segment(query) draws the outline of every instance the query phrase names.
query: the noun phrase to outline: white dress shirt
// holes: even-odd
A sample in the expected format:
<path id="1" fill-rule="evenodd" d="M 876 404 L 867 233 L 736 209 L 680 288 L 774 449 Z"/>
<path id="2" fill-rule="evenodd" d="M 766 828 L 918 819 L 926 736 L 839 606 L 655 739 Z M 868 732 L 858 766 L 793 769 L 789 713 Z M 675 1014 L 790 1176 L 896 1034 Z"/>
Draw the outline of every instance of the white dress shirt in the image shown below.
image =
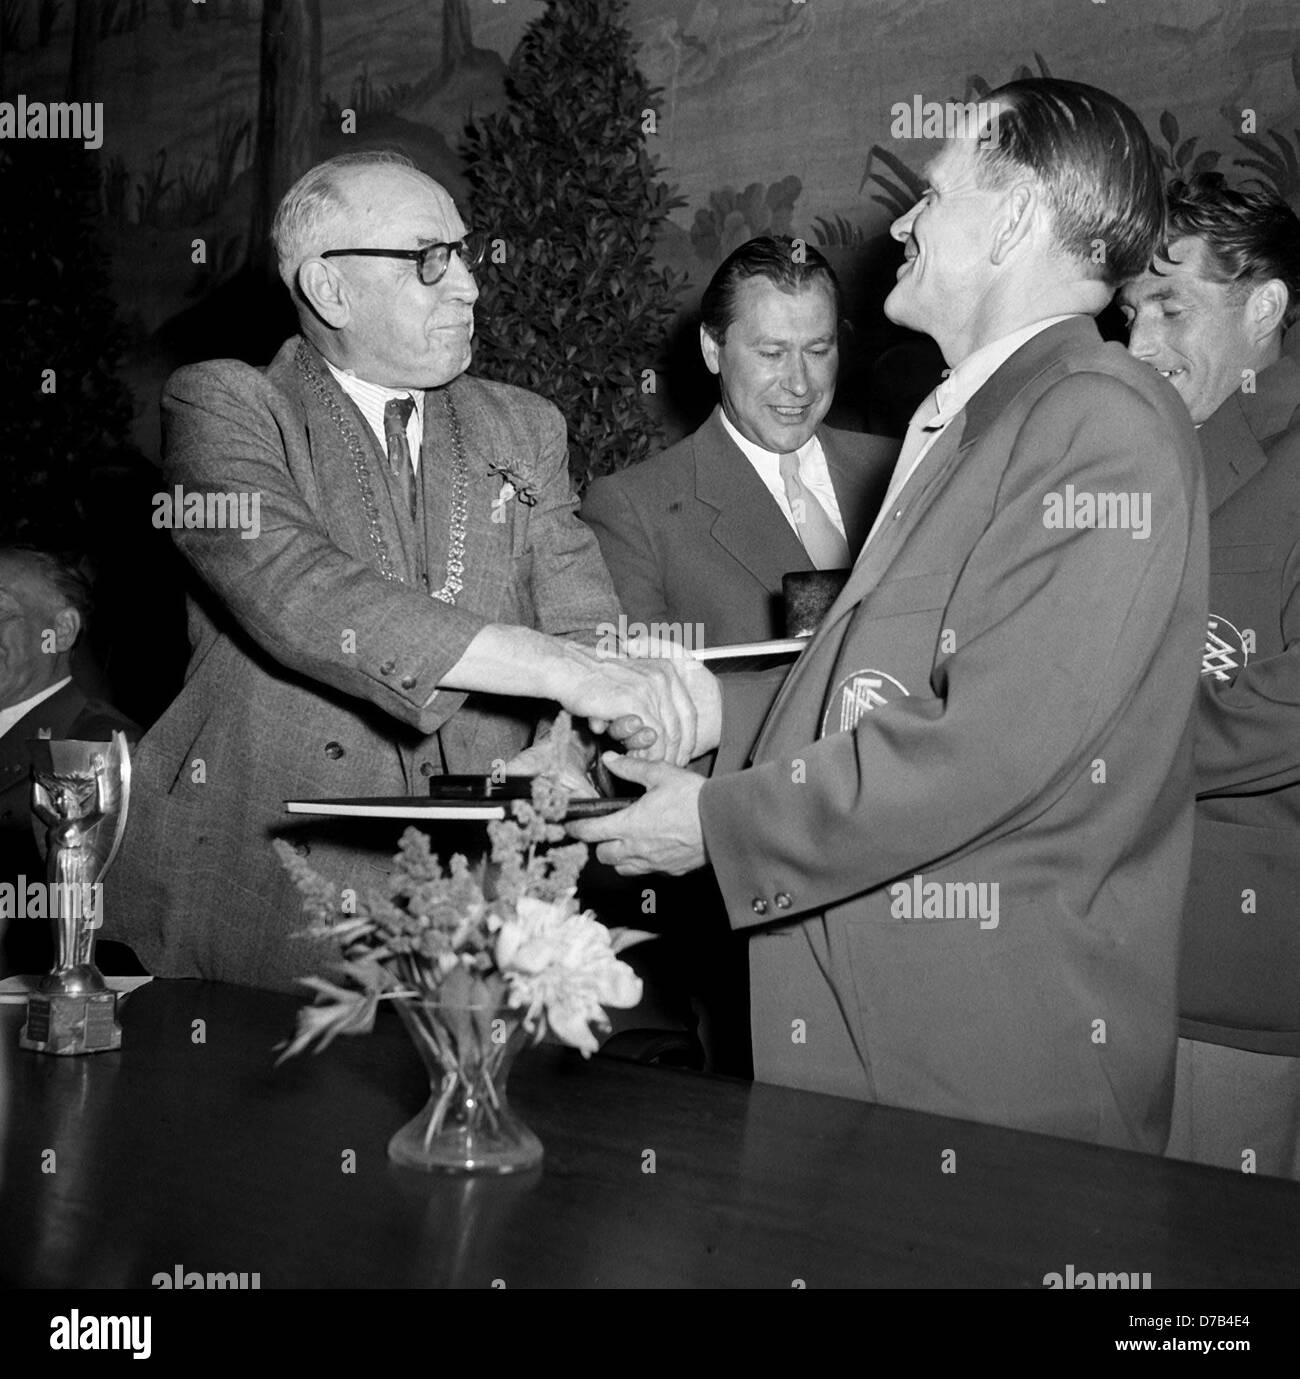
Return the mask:
<path id="1" fill-rule="evenodd" d="M 67 676 L 38 693 L 12 706 L 0 710 L 0 738 L 7 733 L 38 704 L 51 697 L 71 682 L 71 676 Z"/>
<path id="2" fill-rule="evenodd" d="M 840 535 L 846 535 L 828 466 L 820 441 L 815 434 L 806 444 L 797 450 L 800 479 L 817 500 Z M 724 428 L 751 465 L 798 537 L 799 530 L 785 493 L 785 486 L 779 470 L 780 454 L 766 450 L 743 437 L 722 410 L 721 417 Z"/>
<path id="3" fill-rule="evenodd" d="M 361 379 L 351 372 L 342 372 L 326 359 L 326 365 L 340 386 L 356 405 L 378 439 L 381 450 L 387 455 L 387 443 L 384 425 L 384 410 L 388 401 L 394 399 L 413 398 L 415 405 L 406 427 L 408 443 L 414 469 L 418 472 L 423 433 L 425 392 L 419 389 L 394 389 L 374 384 Z"/>
<path id="4" fill-rule="evenodd" d="M 906 484 L 932 446 L 953 419 L 963 411 L 973 396 L 1016 351 L 1042 331 L 1079 313 L 1068 313 L 1050 317 L 1021 328 L 978 349 L 953 368 L 935 390 L 934 397 L 938 410 L 928 423 L 926 440 L 910 457 L 906 457 L 906 447 L 900 454 L 883 503 L 864 545 L 869 544 L 893 507 Z"/>

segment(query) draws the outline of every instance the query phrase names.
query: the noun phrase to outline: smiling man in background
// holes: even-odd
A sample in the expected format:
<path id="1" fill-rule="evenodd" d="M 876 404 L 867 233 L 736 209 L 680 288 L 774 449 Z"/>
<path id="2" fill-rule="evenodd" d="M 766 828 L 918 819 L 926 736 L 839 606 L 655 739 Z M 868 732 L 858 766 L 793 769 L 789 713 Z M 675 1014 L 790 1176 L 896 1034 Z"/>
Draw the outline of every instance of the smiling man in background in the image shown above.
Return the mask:
<path id="1" fill-rule="evenodd" d="M 581 517 L 595 530 L 626 614 L 635 621 L 692 627 L 696 644 L 716 646 L 784 636 L 781 616 L 783 573 L 850 567 L 880 504 L 899 443 L 888 439 L 833 429 L 822 424 L 834 398 L 839 358 L 840 288 L 832 267 L 814 247 L 766 235 L 741 245 L 720 265 L 702 296 L 699 338 L 704 363 L 719 382 L 720 403 L 702 427 L 655 458 L 592 482 L 584 498 Z"/>
<path id="2" fill-rule="evenodd" d="M 1239 1170 L 1249 1161 L 1254 1171 L 1300 1177 L 1300 364 L 1283 352 L 1283 333 L 1300 312 L 1300 221 L 1286 203 L 1270 192 L 1232 189 L 1215 173 L 1169 188 L 1167 244 L 1148 272 L 1124 287 L 1119 299 L 1130 328 L 1129 351 L 1171 380 L 1198 427 L 1206 475 L 1210 538 L 1210 613 L 1197 707 L 1196 830 L 1180 972 L 1180 1032 L 1171 1155 Z"/>

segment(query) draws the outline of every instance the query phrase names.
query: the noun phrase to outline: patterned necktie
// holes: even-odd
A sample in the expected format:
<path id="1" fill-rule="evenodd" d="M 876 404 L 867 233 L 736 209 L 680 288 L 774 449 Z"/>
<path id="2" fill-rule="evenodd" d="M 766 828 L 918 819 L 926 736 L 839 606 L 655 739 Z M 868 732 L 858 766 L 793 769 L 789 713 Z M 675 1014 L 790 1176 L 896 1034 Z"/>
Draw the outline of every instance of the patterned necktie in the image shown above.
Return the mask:
<path id="1" fill-rule="evenodd" d="M 408 395 L 404 397 L 391 399 L 384 406 L 384 425 L 390 469 L 401 485 L 412 519 L 416 514 L 416 504 L 417 498 L 416 477 L 408 442 L 406 428 L 415 406 L 415 399 Z"/>
<path id="2" fill-rule="evenodd" d="M 796 524 L 797 533 L 816 569 L 848 568 L 851 564 L 847 543 L 816 498 L 804 484 L 799 474 L 798 454 L 788 453 L 779 456 L 779 467 L 788 503 Z"/>

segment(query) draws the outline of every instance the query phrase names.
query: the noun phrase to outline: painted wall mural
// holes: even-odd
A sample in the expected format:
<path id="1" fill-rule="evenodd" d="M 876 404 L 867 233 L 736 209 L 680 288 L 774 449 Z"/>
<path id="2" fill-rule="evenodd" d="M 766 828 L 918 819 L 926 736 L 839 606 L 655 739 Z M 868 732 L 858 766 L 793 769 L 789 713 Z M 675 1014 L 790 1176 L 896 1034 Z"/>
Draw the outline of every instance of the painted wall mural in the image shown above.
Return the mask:
<path id="1" fill-rule="evenodd" d="M 661 411 L 670 436 L 695 423 L 704 400 L 695 366 L 689 311 L 717 261 L 748 236 L 768 229 L 802 235 L 823 248 L 843 274 L 856 329 L 836 416 L 847 424 L 895 426 L 893 381 L 874 372 L 881 352 L 901 338 L 876 311 L 898 259 L 886 227 L 915 196 L 932 142 L 894 137 L 891 112 L 900 101 L 974 99 L 1019 73 L 1051 73 L 1106 86 L 1143 116 L 1171 174 L 1210 168 L 1268 184 L 1300 206 L 1300 18 L 1293 0 L 1185 0 L 1159 7 L 1133 0 L 1023 0 L 999 5 L 945 0 L 632 0 L 628 15 L 643 73 L 662 92 L 651 150 L 682 200 L 660 238 L 659 258 L 687 281 Z M 223 352 L 265 359 L 286 322 L 284 307 L 237 285 L 260 253 L 270 206 L 289 177 L 320 157 L 370 144 L 401 147 L 462 199 L 468 194 L 459 148 L 466 120 L 501 108 L 507 60 L 542 0 L 159 0 L 0 0 L 0 81 L 5 99 L 102 101 L 101 225 L 110 292 L 125 330 L 122 370 L 133 400 L 132 436 L 146 455 L 157 450 L 157 391 L 170 368 L 187 359 Z M 273 135 L 261 112 L 275 111 Z"/>

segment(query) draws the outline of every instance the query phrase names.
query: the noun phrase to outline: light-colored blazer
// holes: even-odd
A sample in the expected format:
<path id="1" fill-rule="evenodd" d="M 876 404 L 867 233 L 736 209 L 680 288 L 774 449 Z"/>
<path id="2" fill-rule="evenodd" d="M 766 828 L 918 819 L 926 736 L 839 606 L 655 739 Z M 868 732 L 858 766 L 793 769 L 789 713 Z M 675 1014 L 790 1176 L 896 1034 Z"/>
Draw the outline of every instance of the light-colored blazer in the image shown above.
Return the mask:
<path id="1" fill-rule="evenodd" d="M 566 464 L 565 424 L 555 407 L 524 390 L 463 376 L 448 385 L 469 466 L 463 588 L 452 606 L 429 597 L 446 576 L 452 501 L 453 441 L 440 389 L 428 393 L 419 474 L 420 506 L 413 522 L 373 434 L 309 345 L 292 338 L 265 372 L 228 359 L 182 369 L 163 394 L 165 490 L 257 494 L 261 533 L 248 541 L 236 530 L 176 530 L 173 536 L 198 577 L 190 605 L 191 660 L 181 694 L 139 745 L 129 828 L 105 889 L 105 935 L 129 942 L 150 971 L 285 988 L 315 969 L 321 955 L 288 934 L 301 926 L 300 901 L 271 848 L 272 837 L 288 838 L 326 876 L 359 890 L 382 881 L 401 826 L 373 828 L 286 816 L 282 802 L 295 797 L 425 794 L 430 774 L 489 770 L 528 744 L 540 705 L 433 689 L 485 623 L 515 623 L 592 643 L 599 623 L 616 620 L 619 608 L 595 541 L 577 517 Z M 492 464 L 505 465 L 538 496 L 536 506 L 501 499 L 503 480 Z M 382 577 L 384 560 L 399 579 Z"/>
<path id="2" fill-rule="evenodd" d="M 929 451 L 765 715 L 762 677 L 724 681 L 724 741 L 717 773 L 700 792 L 704 838 L 734 927 L 750 929 L 754 1066 L 759 1079 L 968 1119 L 1161 1153 L 1167 1140 L 1174 1065 L 1177 946 L 1192 840 L 1192 714 L 1205 629 L 1207 551 L 1204 487 L 1194 430 L 1174 389 L 1079 317 L 1036 335 L 996 372 Z M 1150 532 L 1051 525 L 1054 502 L 1113 492 L 1149 497 Z M 941 885 L 933 908 L 913 878 Z"/>

